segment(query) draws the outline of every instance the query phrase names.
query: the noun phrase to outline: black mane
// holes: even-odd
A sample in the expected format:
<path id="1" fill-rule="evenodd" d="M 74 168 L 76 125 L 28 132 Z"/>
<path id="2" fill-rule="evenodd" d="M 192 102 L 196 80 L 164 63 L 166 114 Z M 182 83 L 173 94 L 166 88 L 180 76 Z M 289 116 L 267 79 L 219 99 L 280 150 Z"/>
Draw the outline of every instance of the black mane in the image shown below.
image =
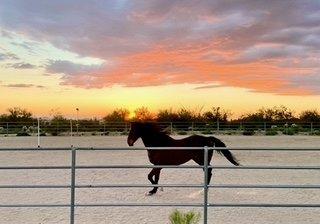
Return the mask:
<path id="1" fill-rule="evenodd" d="M 157 123 L 153 122 L 132 122 L 131 125 L 133 125 L 141 131 L 146 134 L 152 134 L 156 133 L 161 134 L 168 135 L 170 134 L 169 130 L 166 130 L 160 127 Z"/>

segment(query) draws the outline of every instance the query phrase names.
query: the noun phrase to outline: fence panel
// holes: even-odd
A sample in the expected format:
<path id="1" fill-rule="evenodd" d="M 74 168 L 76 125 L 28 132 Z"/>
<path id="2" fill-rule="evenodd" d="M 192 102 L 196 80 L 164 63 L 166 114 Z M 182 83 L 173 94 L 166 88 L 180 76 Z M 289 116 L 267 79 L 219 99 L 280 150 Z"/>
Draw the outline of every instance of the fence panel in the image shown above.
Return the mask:
<path id="1" fill-rule="evenodd" d="M 165 147 L 147 148 L 153 150 L 177 150 L 181 149 L 188 150 L 204 150 L 204 165 L 200 166 L 182 165 L 183 166 L 165 165 L 116 165 L 96 166 L 92 165 L 88 166 L 77 166 L 76 161 L 76 152 L 81 150 L 92 151 L 109 151 L 142 150 L 146 150 L 146 148 L 72 148 L 4 148 L 0 149 L 0 153 L 6 151 L 10 151 L 14 152 L 21 151 L 50 151 L 54 150 L 61 151 L 71 151 L 71 162 L 70 166 L 0 166 L 0 170 L 25 169 L 35 170 L 50 169 L 69 169 L 71 172 L 70 185 L 0 185 L 0 189 L 19 189 L 46 188 L 51 188 L 55 189 L 64 188 L 70 189 L 70 204 L 0 204 L 0 208 L 31 208 L 70 207 L 70 223 L 75 224 L 75 209 L 78 207 L 133 207 L 137 206 L 146 207 L 173 207 L 177 206 L 182 207 L 203 207 L 203 223 L 206 224 L 208 219 L 207 211 L 209 207 L 233 207 L 256 208 L 320 208 L 320 204 L 275 204 L 249 203 L 245 204 L 241 203 L 208 203 L 208 192 L 209 188 L 255 188 L 268 189 L 272 188 L 281 189 L 320 189 L 320 185 L 247 185 L 213 184 L 209 185 L 207 182 L 209 169 L 267 169 L 314 170 L 320 170 L 320 166 L 231 166 L 212 166 L 208 165 L 208 151 L 218 149 L 222 150 L 253 151 L 284 151 L 307 152 L 317 151 L 320 152 L 320 148 L 316 147 L 302 148 L 270 148 L 266 147 L 262 148 L 232 147 L 225 148 L 211 147 L 197 147 L 179 148 Z M 128 168 L 132 169 L 147 168 L 155 168 L 204 169 L 204 182 L 202 185 L 198 184 L 113 184 L 87 185 L 76 184 L 76 169 L 118 169 L 120 168 Z M 75 192 L 77 188 L 113 188 L 156 187 L 162 187 L 202 188 L 204 189 L 203 203 L 110 203 L 88 204 L 80 204 L 76 203 Z"/>

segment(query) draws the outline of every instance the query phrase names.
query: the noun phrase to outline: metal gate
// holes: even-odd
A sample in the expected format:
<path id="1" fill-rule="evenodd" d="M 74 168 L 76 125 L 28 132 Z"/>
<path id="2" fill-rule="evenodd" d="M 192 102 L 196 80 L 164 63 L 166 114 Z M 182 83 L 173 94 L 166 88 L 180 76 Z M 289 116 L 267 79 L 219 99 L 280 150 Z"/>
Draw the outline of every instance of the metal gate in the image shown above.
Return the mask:
<path id="1" fill-rule="evenodd" d="M 270 151 L 301 151 L 305 152 L 312 151 L 320 151 L 320 148 L 248 148 L 230 147 L 226 148 L 210 147 L 197 147 L 179 148 L 165 147 L 147 148 L 151 150 L 171 150 L 175 149 L 194 150 L 204 150 L 204 166 L 194 165 L 182 165 L 180 166 L 166 165 L 157 166 L 153 165 L 126 165 L 82 166 L 76 165 L 77 151 L 85 150 L 88 151 L 107 151 L 146 150 L 146 148 L 79 148 L 72 147 L 68 148 L 1 148 L 0 153 L 6 151 L 55 151 L 70 151 L 71 157 L 71 164 L 68 166 L 0 166 L 0 170 L 21 170 L 25 169 L 34 170 L 50 169 L 54 170 L 63 169 L 71 171 L 70 185 L 0 185 L 0 188 L 14 189 L 21 188 L 25 189 L 36 188 L 63 188 L 70 189 L 70 204 L 0 204 L 0 208 L 9 208 L 17 207 L 21 208 L 42 207 L 70 207 L 70 223 L 75 224 L 75 209 L 78 207 L 128 207 L 133 206 L 158 207 L 169 206 L 173 207 L 177 206 L 182 207 L 203 207 L 203 223 L 207 224 L 208 216 L 208 207 L 262 207 L 297 208 L 320 208 L 320 204 L 268 204 L 254 203 L 250 204 L 222 203 L 212 203 L 208 202 L 208 192 L 209 188 L 270 188 L 307 189 L 320 189 L 320 185 L 238 185 L 214 184 L 208 185 L 206 181 L 208 174 L 208 168 L 217 169 L 245 169 L 268 170 L 272 169 L 289 170 L 320 170 L 320 166 L 231 166 L 208 166 L 208 151 L 216 149 L 223 150 Z M 198 169 L 200 168 L 204 170 L 204 179 L 203 184 L 156 184 L 158 185 L 146 184 L 132 185 L 128 184 L 116 185 L 112 184 L 94 185 L 86 185 L 76 184 L 76 170 L 83 169 L 119 169 L 122 168 L 134 169 L 141 168 L 168 168 L 191 169 Z M 111 188 L 156 187 L 162 187 L 203 188 L 204 192 L 203 199 L 203 203 L 116 203 L 84 204 L 76 203 L 75 192 L 77 188 Z"/>

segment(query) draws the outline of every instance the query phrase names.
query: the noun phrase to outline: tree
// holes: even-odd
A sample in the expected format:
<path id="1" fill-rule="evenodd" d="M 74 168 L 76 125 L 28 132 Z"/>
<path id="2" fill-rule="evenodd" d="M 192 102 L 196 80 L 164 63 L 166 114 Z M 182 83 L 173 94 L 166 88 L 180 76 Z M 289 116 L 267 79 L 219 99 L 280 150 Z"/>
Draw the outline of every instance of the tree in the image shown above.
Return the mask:
<path id="1" fill-rule="evenodd" d="M 165 110 L 160 110 L 157 115 L 157 121 L 162 122 L 173 122 L 178 120 L 178 114 L 172 111 L 172 109 L 163 109 Z"/>
<path id="2" fill-rule="evenodd" d="M 121 108 L 117 108 L 119 109 L 116 109 L 112 112 L 104 117 L 103 120 L 106 122 L 124 122 L 128 120 L 130 113 L 128 109 Z"/>
<path id="3" fill-rule="evenodd" d="M 305 111 L 304 111 L 300 114 L 299 119 L 303 122 L 320 122 L 320 115 L 318 111 L 316 110 L 307 110 Z"/>
<path id="4" fill-rule="evenodd" d="M 61 133 L 71 131 L 70 124 L 70 120 L 66 118 L 60 113 L 58 109 L 53 109 L 50 112 L 50 116 L 51 114 L 52 118 L 49 122 L 45 122 L 44 124 L 44 128 L 45 132 L 50 133 L 55 136 L 61 134 Z"/>
<path id="5" fill-rule="evenodd" d="M 262 108 L 260 109 L 256 112 L 245 115 L 242 115 L 240 120 L 247 122 L 285 122 L 290 121 L 296 119 L 293 114 L 295 113 L 283 105 L 278 107 L 268 108 L 269 109 Z"/>
<path id="6" fill-rule="evenodd" d="M 295 117 L 293 115 L 293 111 L 292 111 L 286 107 L 282 105 L 283 106 L 275 107 L 274 107 L 272 111 L 273 115 L 273 120 L 276 121 L 289 121 L 294 119 Z"/>
<path id="7" fill-rule="evenodd" d="M 134 112 L 135 113 L 134 120 L 141 121 L 150 121 L 155 119 L 155 116 L 149 111 L 147 107 L 139 107 L 141 108 L 137 108 Z"/>
<path id="8" fill-rule="evenodd" d="M 220 107 L 212 107 L 210 111 L 208 111 L 203 114 L 203 118 L 208 121 L 215 121 L 219 120 L 221 122 L 227 122 L 229 117 L 232 114 L 229 111 L 223 110 L 222 111 Z"/>
<path id="9" fill-rule="evenodd" d="M 32 116 L 32 113 L 26 110 L 19 107 L 14 107 L 8 109 L 9 114 L 4 114 L 0 116 L 0 118 L 2 121 L 9 122 L 31 122 L 35 120 Z"/>

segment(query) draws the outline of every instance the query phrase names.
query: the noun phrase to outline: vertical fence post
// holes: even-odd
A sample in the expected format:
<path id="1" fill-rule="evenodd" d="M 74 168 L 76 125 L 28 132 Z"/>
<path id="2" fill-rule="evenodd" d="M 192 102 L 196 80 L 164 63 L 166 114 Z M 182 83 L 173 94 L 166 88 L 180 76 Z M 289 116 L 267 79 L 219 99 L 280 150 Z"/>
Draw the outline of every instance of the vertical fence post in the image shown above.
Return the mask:
<path id="1" fill-rule="evenodd" d="M 171 121 L 170 123 L 170 132 L 172 135 L 173 131 L 173 125 Z"/>
<path id="2" fill-rule="evenodd" d="M 72 120 L 70 120 L 70 143 L 71 147 L 73 147 L 72 140 L 73 133 Z"/>
<path id="3" fill-rule="evenodd" d="M 219 119 L 217 119 L 217 131 L 219 131 L 220 130 Z"/>
<path id="4" fill-rule="evenodd" d="M 267 128 L 266 127 L 266 122 L 264 122 L 264 129 L 265 133 Z"/>
<path id="5" fill-rule="evenodd" d="M 40 119 L 38 116 L 37 121 L 37 133 L 38 145 L 37 143 L 39 149 L 40 147 Z"/>
<path id="6" fill-rule="evenodd" d="M 312 135 L 313 133 L 313 125 L 312 121 L 310 125 L 311 133 Z"/>
<path id="7" fill-rule="evenodd" d="M 203 214 L 204 224 L 207 224 L 207 218 L 208 200 L 208 181 L 207 183 L 208 177 L 208 148 L 206 145 L 204 148 L 204 187 L 204 197 L 203 210 L 204 208 Z"/>
<path id="8" fill-rule="evenodd" d="M 71 195 L 70 200 L 70 224 L 74 224 L 74 220 L 75 214 L 74 215 L 75 205 L 75 175 L 76 168 L 75 170 L 76 160 L 76 149 L 73 147 L 71 147 L 71 157 L 72 155 L 71 162 L 71 187 L 70 191 Z"/>
<path id="9" fill-rule="evenodd" d="M 7 137 L 9 134 L 9 123 L 7 121 L 6 126 Z"/>

